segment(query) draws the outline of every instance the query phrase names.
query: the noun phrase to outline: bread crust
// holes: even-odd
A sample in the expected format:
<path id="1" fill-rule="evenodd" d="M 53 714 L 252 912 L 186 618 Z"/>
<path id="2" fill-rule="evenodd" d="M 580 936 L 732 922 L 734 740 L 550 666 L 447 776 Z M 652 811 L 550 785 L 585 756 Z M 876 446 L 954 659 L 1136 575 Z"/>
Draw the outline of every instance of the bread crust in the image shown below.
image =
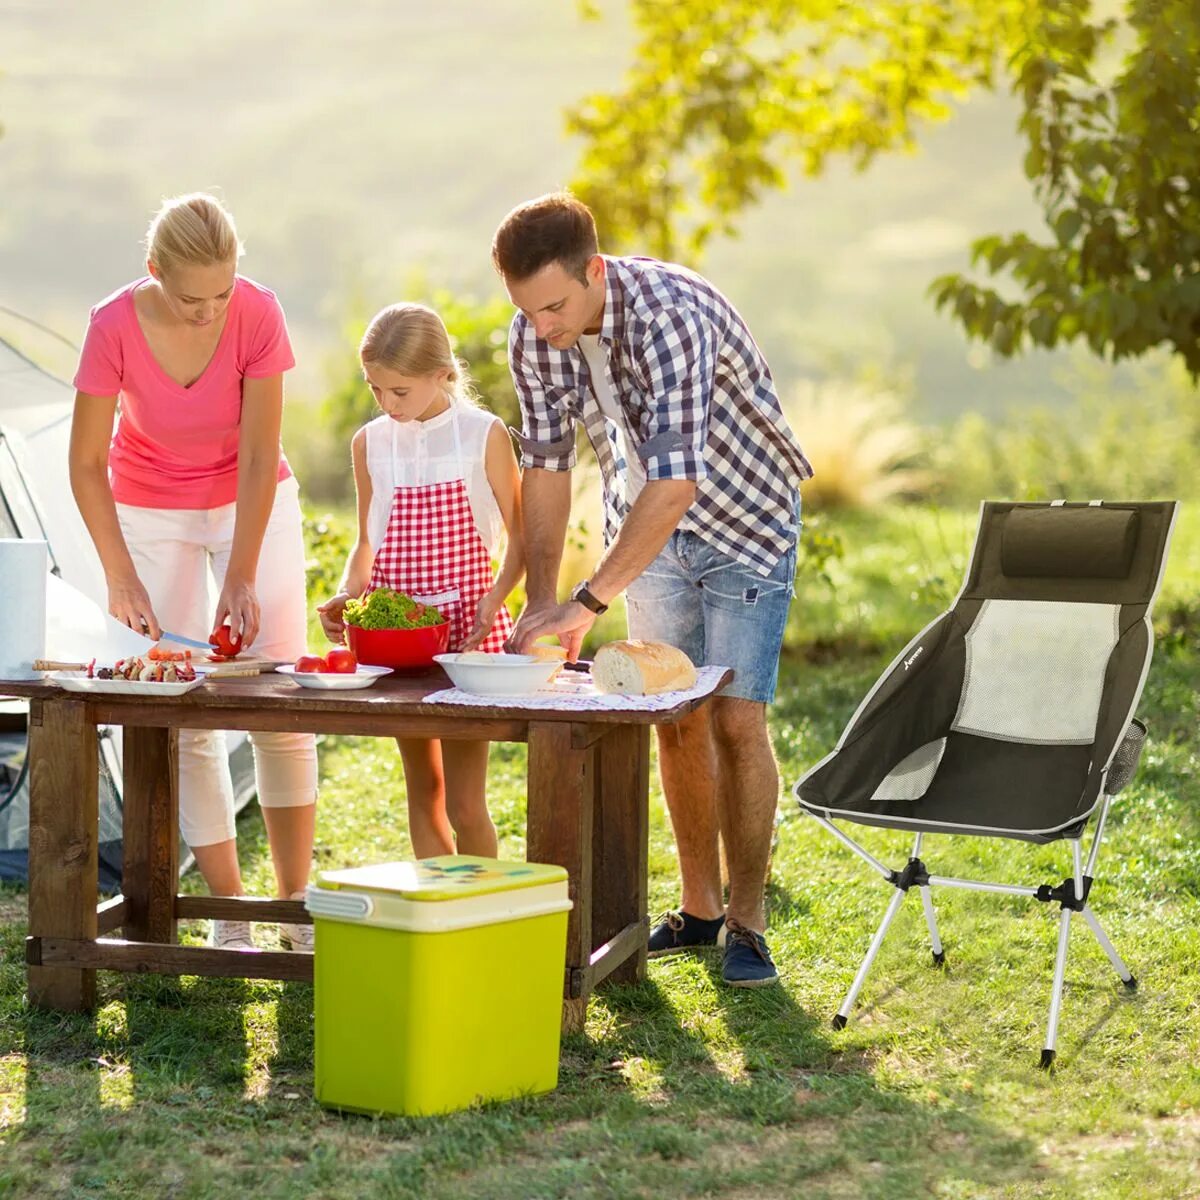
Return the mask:
<path id="1" fill-rule="evenodd" d="M 691 688 L 696 683 L 696 668 L 685 653 L 670 644 L 634 639 L 609 643 L 599 649 L 594 656 L 592 676 L 599 691 L 616 694 L 648 695 Z"/>

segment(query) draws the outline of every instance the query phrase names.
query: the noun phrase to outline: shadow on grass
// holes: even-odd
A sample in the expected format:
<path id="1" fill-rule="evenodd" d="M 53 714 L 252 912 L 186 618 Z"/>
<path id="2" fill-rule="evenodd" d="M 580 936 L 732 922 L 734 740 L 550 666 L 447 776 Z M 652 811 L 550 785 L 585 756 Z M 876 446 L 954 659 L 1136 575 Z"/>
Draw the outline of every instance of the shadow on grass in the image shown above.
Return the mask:
<path id="1" fill-rule="evenodd" d="M 628 1122 L 641 1129 L 636 1137 L 653 1157 L 697 1159 L 724 1165 L 729 1175 L 717 1190 L 738 1195 L 739 1172 L 774 1195 L 798 1195 L 802 1189 L 841 1182 L 836 1194 L 871 1196 L 942 1194 L 942 1187 L 978 1194 L 968 1186 L 1047 1178 L 1037 1143 L 973 1111 L 938 1109 L 877 1079 L 867 1055 L 841 1049 L 827 1023 L 800 1008 L 784 985 L 735 990 L 723 984 L 718 954 L 671 966 L 666 988 L 656 980 L 604 990 L 595 1005 L 603 1013 L 599 1037 L 568 1039 L 563 1090 L 579 1089 L 594 1116 L 610 1126 Z M 694 1185 L 699 1191 L 714 1185 L 697 1164 Z M 670 1146 L 658 1146 L 670 1131 Z"/>

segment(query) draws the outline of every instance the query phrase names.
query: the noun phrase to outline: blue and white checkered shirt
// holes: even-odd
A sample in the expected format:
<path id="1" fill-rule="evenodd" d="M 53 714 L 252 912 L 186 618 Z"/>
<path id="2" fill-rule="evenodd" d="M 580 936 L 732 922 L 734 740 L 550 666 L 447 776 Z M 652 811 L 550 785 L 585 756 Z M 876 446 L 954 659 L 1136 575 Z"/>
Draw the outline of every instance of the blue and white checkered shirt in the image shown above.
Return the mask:
<path id="1" fill-rule="evenodd" d="M 783 415 L 770 370 L 744 321 L 725 297 L 702 277 L 679 266 L 642 257 L 606 257 L 605 308 L 598 340 L 606 355 L 610 388 L 622 408 L 634 448 L 645 466 L 646 480 L 689 479 L 698 482 L 696 498 L 679 525 L 766 576 L 796 539 L 796 489 L 813 473 Z M 627 468 L 616 426 L 605 418 L 593 393 L 587 362 L 579 346 L 560 351 L 538 337 L 524 314 L 516 313 L 510 330 L 509 361 L 523 416 L 522 467 L 562 471 L 574 467 L 576 422 L 581 418 L 605 480 L 605 540 L 611 541 L 628 508 L 624 493 Z"/>

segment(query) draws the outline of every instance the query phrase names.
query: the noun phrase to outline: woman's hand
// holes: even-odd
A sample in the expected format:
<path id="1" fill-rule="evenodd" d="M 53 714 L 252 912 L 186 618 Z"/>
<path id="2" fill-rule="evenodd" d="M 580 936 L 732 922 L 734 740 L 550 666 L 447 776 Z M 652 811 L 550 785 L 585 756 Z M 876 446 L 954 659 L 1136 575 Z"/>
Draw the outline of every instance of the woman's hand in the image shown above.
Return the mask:
<path id="1" fill-rule="evenodd" d="M 240 639 L 244 647 L 252 646 L 260 631 L 260 607 L 254 587 L 250 581 L 227 574 L 219 597 L 213 626 L 214 630 L 225 624 L 229 624 L 234 640 Z"/>
<path id="2" fill-rule="evenodd" d="M 491 632 L 502 603 L 502 597 L 495 590 L 487 592 L 480 600 L 475 611 L 473 624 L 461 648 L 463 652 L 477 649 Z"/>
<path id="3" fill-rule="evenodd" d="M 348 591 L 341 591 L 325 603 L 318 606 L 317 610 L 322 627 L 328 639 L 335 644 L 341 644 L 344 640 L 344 612 L 346 604 L 352 596 Z"/>
<path id="4" fill-rule="evenodd" d="M 145 634 L 155 640 L 160 638 L 162 630 L 158 622 L 148 595 L 139 578 L 135 574 L 129 577 L 108 581 L 108 602 L 110 615 L 136 632 Z"/>

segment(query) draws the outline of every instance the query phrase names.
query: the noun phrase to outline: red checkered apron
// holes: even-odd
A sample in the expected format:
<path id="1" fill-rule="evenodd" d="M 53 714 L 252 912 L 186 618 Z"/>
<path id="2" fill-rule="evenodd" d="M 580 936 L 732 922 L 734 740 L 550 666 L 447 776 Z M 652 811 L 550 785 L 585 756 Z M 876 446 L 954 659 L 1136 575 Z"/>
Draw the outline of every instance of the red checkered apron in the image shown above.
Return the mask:
<path id="1" fill-rule="evenodd" d="M 451 622 L 449 650 L 458 651 L 470 631 L 479 601 L 495 584 L 490 554 L 477 529 L 465 481 L 462 450 L 456 414 L 452 417 L 459 477 L 439 482 L 393 487 L 393 502 L 382 544 L 375 555 L 368 591 L 384 585 L 436 606 Z M 513 630 L 513 621 L 506 607 L 502 604 L 491 630 L 479 648 L 488 652 L 500 652 Z"/>

